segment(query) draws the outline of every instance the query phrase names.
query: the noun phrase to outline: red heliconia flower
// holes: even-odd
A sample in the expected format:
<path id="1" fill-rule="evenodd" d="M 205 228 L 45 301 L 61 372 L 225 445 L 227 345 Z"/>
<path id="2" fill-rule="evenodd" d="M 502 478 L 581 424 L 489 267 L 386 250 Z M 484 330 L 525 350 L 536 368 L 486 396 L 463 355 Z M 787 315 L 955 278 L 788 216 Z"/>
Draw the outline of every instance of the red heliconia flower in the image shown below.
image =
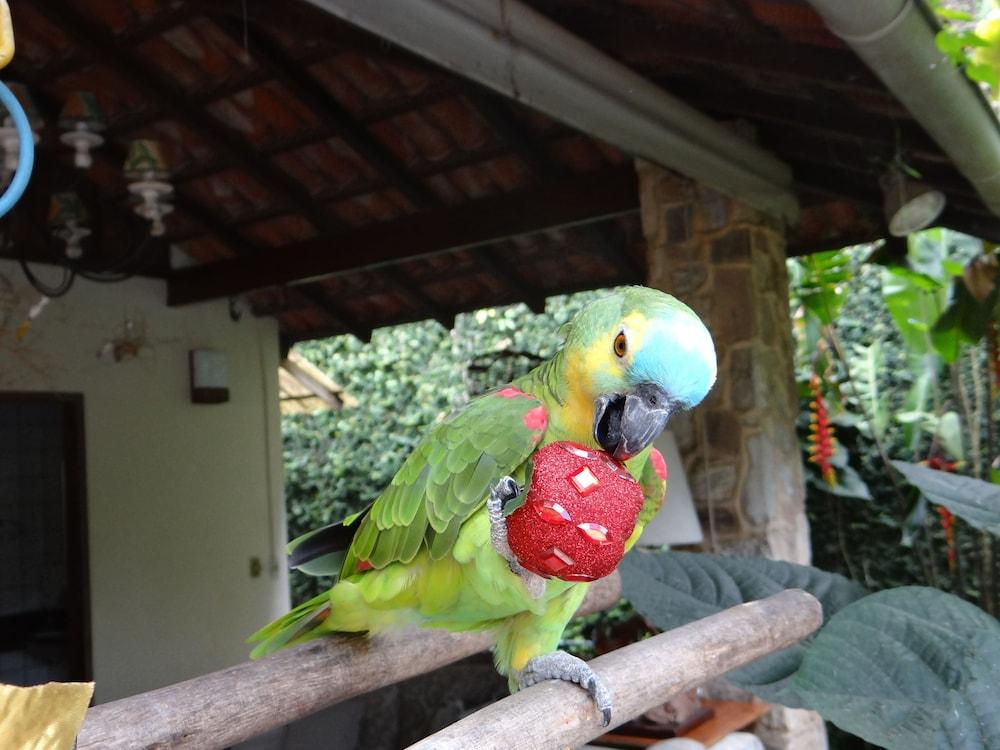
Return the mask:
<path id="1" fill-rule="evenodd" d="M 956 552 L 955 539 L 954 518 L 952 513 L 945 506 L 937 506 L 936 508 L 941 520 L 941 525 L 945 535 L 947 560 L 950 573 L 955 573 L 957 556 Z"/>
<path id="2" fill-rule="evenodd" d="M 936 510 L 940 517 L 942 529 L 945 535 L 947 560 L 950 572 L 955 573 L 957 557 L 955 541 L 954 516 L 949 509 L 943 506 L 936 506 Z M 931 456 L 926 461 L 922 462 L 930 468 L 942 471 L 953 473 L 957 470 L 957 462 L 953 462 L 938 456 Z"/>
<path id="3" fill-rule="evenodd" d="M 810 420 L 809 451 L 809 461 L 817 465 L 824 480 L 832 487 L 837 486 L 837 478 L 835 469 L 831 462 L 836 446 L 833 428 L 830 422 L 818 375 L 814 373 L 810 378 L 809 385 L 813 398 L 810 403 L 811 413 Z"/>

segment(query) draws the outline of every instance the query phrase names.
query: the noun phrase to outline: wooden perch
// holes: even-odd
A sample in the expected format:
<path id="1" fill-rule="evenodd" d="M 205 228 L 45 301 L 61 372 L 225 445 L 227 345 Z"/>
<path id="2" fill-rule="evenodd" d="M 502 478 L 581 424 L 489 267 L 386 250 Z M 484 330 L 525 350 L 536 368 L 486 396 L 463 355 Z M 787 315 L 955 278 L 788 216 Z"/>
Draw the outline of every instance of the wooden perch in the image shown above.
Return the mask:
<path id="1" fill-rule="evenodd" d="M 591 666 L 604 680 L 611 693 L 614 707 L 613 725 L 624 723 L 678 694 L 762 656 L 798 642 L 822 624 L 822 607 L 816 599 L 802 590 L 788 590 L 760 601 L 740 605 L 715 615 L 628 646 L 592 660 Z M 587 693 L 571 683 L 550 681 L 522 691 L 478 711 L 443 730 L 411 746 L 410 750 L 504 750 L 511 747 L 553 750 L 579 746 L 604 733 L 599 714 Z"/>
<path id="2" fill-rule="evenodd" d="M 91 708 L 86 715 L 77 743 L 78 750 L 133 750 L 137 748 L 225 748 L 345 700 L 436 669 L 486 649 L 492 642 L 488 633 L 452 633 L 436 630 L 415 630 L 366 638 L 329 637 L 286 650 L 255 662 L 247 662 L 191 680 Z M 621 595 L 621 582 L 617 573 L 592 584 L 578 613 L 583 614 L 604 609 L 616 603 Z"/>

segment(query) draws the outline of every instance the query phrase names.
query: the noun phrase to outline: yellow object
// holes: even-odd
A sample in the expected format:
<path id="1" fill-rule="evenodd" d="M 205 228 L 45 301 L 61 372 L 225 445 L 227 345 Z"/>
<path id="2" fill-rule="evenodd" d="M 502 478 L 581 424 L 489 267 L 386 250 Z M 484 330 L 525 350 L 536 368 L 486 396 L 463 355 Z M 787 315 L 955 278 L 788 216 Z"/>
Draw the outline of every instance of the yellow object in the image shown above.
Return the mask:
<path id="1" fill-rule="evenodd" d="M 0 0 L 0 69 L 6 67 L 13 58 L 15 51 L 15 47 L 12 21 L 9 6 L 7 0 Z"/>
<path id="2" fill-rule="evenodd" d="M 6 750 L 71 750 L 93 693 L 94 683 L 50 683 L 34 687 L 22 687 L 0 684 L 0 746 Z"/>
<path id="3" fill-rule="evenodd" d="M 973 64 L 991 66 L 1000 76 L 1000 10 L 994 10 L 985 18 L 978 23 L 975 30 L 975 34 L 986 42 L 988 46 L 979 46 L 972 49 L 970 56 Z M 1000 98 L 1000 87 L 994 87 L 992 92 L 995 99 Z"/>

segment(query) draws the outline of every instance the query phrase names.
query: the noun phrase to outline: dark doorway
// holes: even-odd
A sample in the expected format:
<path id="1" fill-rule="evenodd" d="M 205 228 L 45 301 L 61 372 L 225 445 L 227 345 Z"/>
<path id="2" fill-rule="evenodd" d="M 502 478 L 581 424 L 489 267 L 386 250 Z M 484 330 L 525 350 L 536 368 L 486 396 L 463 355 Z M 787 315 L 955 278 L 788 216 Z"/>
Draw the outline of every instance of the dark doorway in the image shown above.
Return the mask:
<path id="1" fill-rule="evenodd" d="M 46 682 L 90 679 L 83 430 L 83 405 L 81 396 L 56 394 L 0 393 L 0 682 L 27 686 Z"/>

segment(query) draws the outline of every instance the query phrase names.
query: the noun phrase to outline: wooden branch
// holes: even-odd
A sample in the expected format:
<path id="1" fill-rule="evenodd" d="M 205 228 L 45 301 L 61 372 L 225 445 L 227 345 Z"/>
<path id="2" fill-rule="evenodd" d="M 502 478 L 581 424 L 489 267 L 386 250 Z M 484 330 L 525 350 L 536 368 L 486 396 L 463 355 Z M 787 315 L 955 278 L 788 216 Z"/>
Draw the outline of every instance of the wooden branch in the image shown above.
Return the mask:
<path id="1" fill-rule="evenodd" d="M 487 633 L 452 633 L 436 630 L 415 630 L 370 638 L 334 637 L 319 639 L 254 662 L 247 662 L 184 682 L 91 708 L 86 714 L 77 743 L 78 750 L 133 750 L 137 748 L 225 748 L 348 699 L 433 670 L 486 649 L 492 641 Z M 583 614 L 604 609 L 616 603 L 621 595 L 621 582 L 617 573 L 592 584 L 579 612 Z"/>
<path id="2" fill-rule="evenodd" d="M 802 590 L 788 590 L 760 601 L 740 605 L 699 621 L 628 646 L 592 660 L 591 665 L 604 680 L 611 693 L 614 707 L 613 725 L 624 723 L 678 694 L 765 655 L 798 642 L 822 624 L 822 607 L 816 599 Z M 502 750 L 512 747 L 552 750 L 579 746 L 605 732 L 590 696 L 572 683 L 550 681 L 522 691 L 476 712 L 443 730 L 411 746 L 410 750 Z"/>

